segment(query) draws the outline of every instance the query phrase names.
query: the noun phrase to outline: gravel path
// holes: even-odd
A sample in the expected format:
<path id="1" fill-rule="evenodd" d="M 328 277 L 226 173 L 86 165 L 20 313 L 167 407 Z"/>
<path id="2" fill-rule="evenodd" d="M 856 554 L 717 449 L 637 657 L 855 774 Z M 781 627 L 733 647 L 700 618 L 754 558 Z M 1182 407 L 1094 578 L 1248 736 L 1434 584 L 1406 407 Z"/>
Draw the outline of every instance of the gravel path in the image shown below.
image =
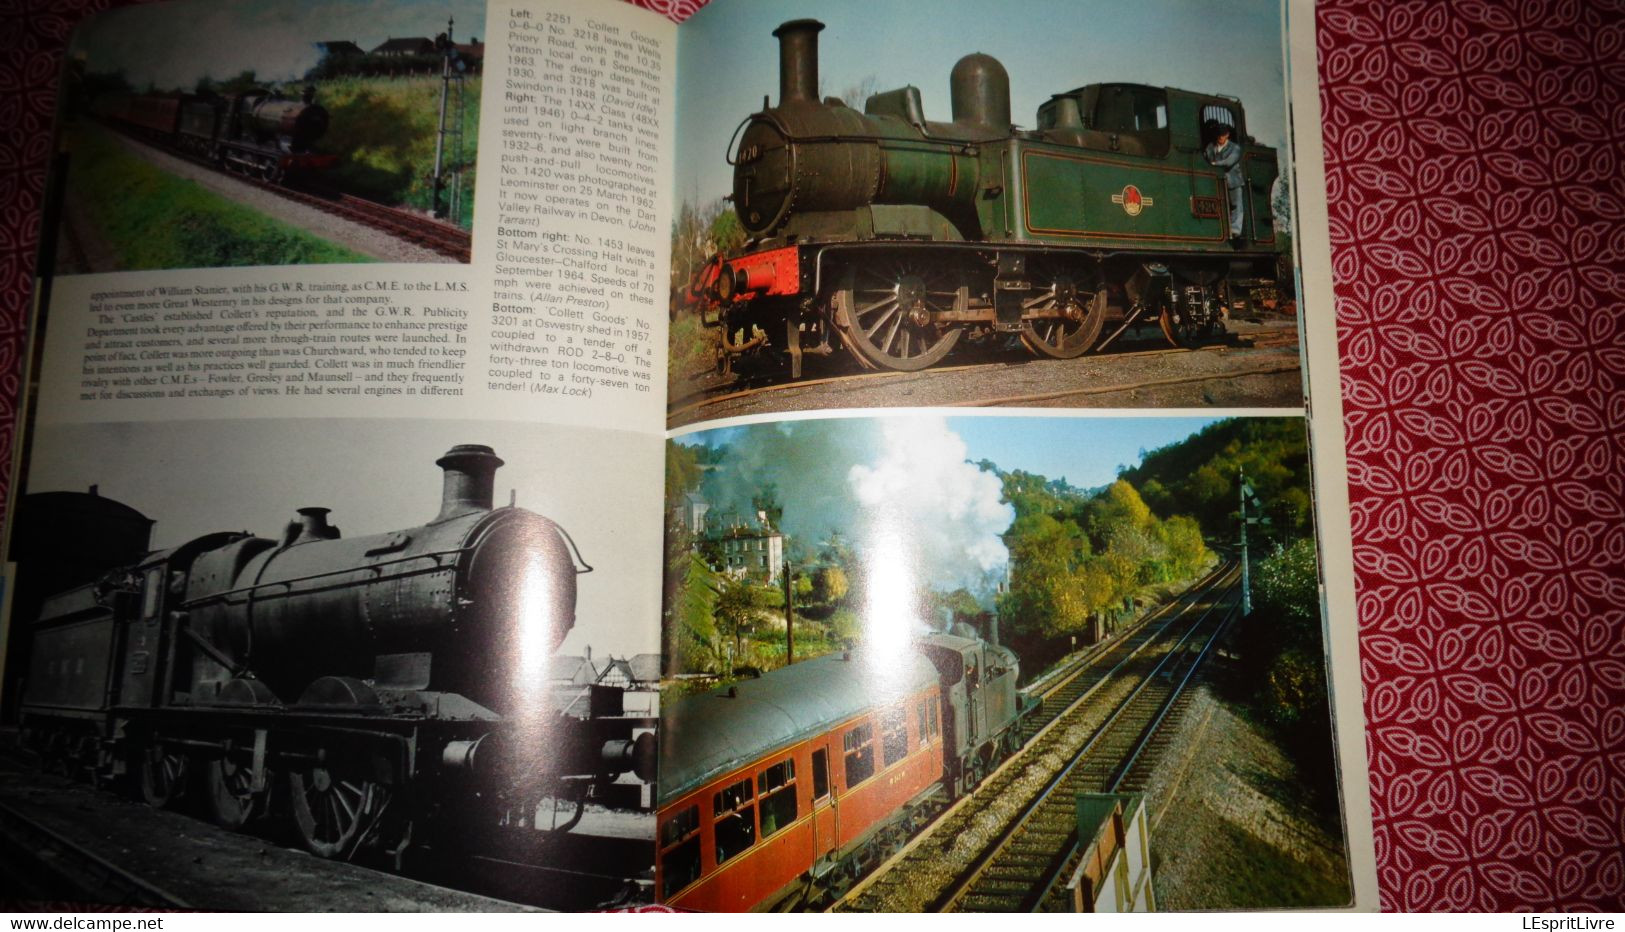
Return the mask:
<path id="1" fill-rule="evenodd" d="M 1343 838 L 1327 830 L 1311 807 L 1292 761 L 1268 735 L 1244 719 L 1203 686 L 1182 719 L 1170 752 L 1147 788 L 1154 880 L 1159 911 L 1274 908 L 1347 906 L 1352 897 Z"/>

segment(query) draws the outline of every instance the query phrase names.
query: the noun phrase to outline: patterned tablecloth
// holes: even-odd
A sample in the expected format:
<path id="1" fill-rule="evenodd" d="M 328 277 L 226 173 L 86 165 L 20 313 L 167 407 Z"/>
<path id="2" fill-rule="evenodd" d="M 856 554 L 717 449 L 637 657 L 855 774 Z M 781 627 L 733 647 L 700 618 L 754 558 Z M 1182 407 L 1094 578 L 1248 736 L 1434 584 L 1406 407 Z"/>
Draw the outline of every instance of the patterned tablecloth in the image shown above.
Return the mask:
<path id="1" fill-rule="evenodd" d="M 1367 723 L 1382 904 L 1387 910 L 1625 908 L 1625 390 L 1625 5 L 1559 0 L 1364 3 L 1332 0 L 1318 8 L 1319 52 Z M 0 358 L 0 445 L 12 438 L 55 88 L 64 43 L 73 23 L 108 0 L 0 0 Z M 702 5 L 696 0 L 644 0 L 643 4 L 680 20 Z"/>

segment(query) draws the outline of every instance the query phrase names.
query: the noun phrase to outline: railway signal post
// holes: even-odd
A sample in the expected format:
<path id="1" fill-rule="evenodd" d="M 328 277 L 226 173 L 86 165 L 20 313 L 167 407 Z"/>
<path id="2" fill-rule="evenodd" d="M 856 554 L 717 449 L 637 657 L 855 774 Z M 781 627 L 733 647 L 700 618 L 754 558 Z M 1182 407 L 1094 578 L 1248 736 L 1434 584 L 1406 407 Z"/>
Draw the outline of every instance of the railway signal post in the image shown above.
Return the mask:
<path id="1" fill-rule="evenodd" d="M 1250 523 L 1266 527 L 1270 525 L 1270 518 L 1261 514 L 1262 509 L 1255 492 L 1247 482 L 1243 471 L 1238 469 L 1238 481 L 1240 504 L 1240 543 L 1242 616 L 1250 615 L 1252 607 L 1250 589 L 1250 564 L 1248 550 L 1247 527 Z M 1252 507 L 1253 515 L 1249 516 L 1249 503 Z"/>

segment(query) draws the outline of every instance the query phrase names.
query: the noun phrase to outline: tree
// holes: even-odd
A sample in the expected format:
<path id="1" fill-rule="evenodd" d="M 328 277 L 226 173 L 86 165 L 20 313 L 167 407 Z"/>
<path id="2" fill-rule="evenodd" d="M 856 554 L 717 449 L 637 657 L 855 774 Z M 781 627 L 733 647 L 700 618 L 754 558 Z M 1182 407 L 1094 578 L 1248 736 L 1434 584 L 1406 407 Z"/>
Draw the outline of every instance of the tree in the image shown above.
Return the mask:
<path id="1" fill-rule="evenodd" d="M 668 440 L 666 446 L 665 495 L 668 503 L 677 501 L 685 494 L 697 489 L 703 476 L 703 472 L 697 451 L 698 448 L 687 446 Z"/>
<path id="2" fill-rule="evenodd" d="M 1017 518 L 1005 535 L 1005 542 L 1011 553 L 1010 588 L 999 598 L 998 607 L 1002 617 L 1010 618 L 1015 629 L 1012 633 L 1051 637 L 1075 633 L 1084 629 L 1088 610 L 1081 596 L 1075 569 L 1080 554 L 1087 553 L 1087 544 L 1075 523 L 1059 521 L 1046 514 L 1027 514 Z"/>
<path id="3" fill-rule="evenodd" d="M 730 208 L 720 211 L 712 221 L 708 229 L 711 252 L 727 255 L 737 254 L 742 248 L 746 240 L 746 234 L 738 218 L 737 212 Z"/>
<path id="4" fill-rule="evenodd" d="M 839 566 L 831 565 L 819 568 L 814 574 L 813 595 L 817 601 L 828 603 L 838 602 L 845 598 L 849 591 L 849 582 L 846 572 Z"/>
<path id="5" fill-rule="evenodd" d="M 745 634 L 755 630 L 761 615 L 774 601 L 774 590 L 755 585 L 744 579 L 728 577 L 723 583 L 716 599 L 715 617 L 722 635 L 732 637 L 734 644 L 734 657 L 739 658 L 743 654 Z"/>

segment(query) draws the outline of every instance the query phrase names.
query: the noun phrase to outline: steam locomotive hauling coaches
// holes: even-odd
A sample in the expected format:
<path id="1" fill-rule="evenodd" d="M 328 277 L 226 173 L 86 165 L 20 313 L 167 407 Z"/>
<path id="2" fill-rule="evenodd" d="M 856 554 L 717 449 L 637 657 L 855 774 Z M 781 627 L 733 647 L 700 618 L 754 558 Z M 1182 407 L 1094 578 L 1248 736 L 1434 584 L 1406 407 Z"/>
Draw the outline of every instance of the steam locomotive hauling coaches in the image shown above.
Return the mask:
<path id="1" fill-rule="evenodd" d="M 1035 131 L 1012 128 L 1008 74 L 997 60 L 981 53 L 963 57 L 951 70 L 952 123 L 926 121 L 918 88 L 910 86 L 869 96 L 862 113 L 833 98 L 818 101 L 817 20 L 797 20 L 780 25 L 780 102 L 747 118 L 736 133 L 732 204 L 749 239 L 738 255 L 718 255 L 688 288 L 706 324 L 723 328 L 726 357 L 760 350 L 787 361 L 798 378 L 804 353 L 828 354 L 839 344 L 869 369 L 918 370 L 939 362 L 964 338 L 1002 340 L 1018 336 L 1037 357 L 1074 358 L 1099 345 L 1108 317 L 1126 324 L 1155 320 L 1175 346 L 1193 345 L 1220 332 L 1224 311 L 1251 287 L 1274 282 L 1277 254 L 1269 194 L 1277 175 L 1276 151 L 1247 137 L 1243 104 L 1232 97 L 1131 84 L 1092 84 L 1054 95 L 1038 109 Z M 1228 188 L 1224 169 L 1208 164 L 1201 151 L 1225 130 L 1242 146 L 1242 187 Z M 1244 197 L 1241 236 L 1230 236 L 1231 201 Z"/>
<path id="2" fill-rule="evenodd" d="M 436 461 L 444 472 L 441 510 L 423 525 L 383 534 L 344 539 L 323 508 L 303 508 L 278 540 L 237 532 L 213 533 L 110 570 L 97 581 L 47 598 L 32 631 L 32 652 L 19 722 L 26 740 L 46 757 L 107 777 L 126 777 L 151 805 L 167 805 L 193 787 L 213 822 L 232 829 L 284 807 L 304 847 L 322 857 L 349 858 L 365 847 L 399 859 L 412 844 L 436 844 L 437 829 L 527 823 L 544 800 L 584 802 L 607 797 L 621 773 L 653 781 L 655 721 L 623 714 L 621 689 L 593 685 L 584 711 L 556 709 L 546 689 L 546 662 L 575 623 L 576 575 L 589 570 L 560 525 L 518 506 L 492 507 L 494 474 L 503 462 L 488 446 L 458 445 Z"/>
<path id="3" fill-rule="evenodd" d="M 1039 701 L 1016 690 L 1020 661 L 1008 648 L 981 640 L 966 626 L 953 633 L 923 634 L 893 656 L 870 656 L 860 651 L 822 656 L 676 702 L 663 711 L 656 876 L 659 899 L 674 906 L 711 912 L 757 909 L 839 893 L 953 800 L 968 792 L 1021 744 L 1022 726 Z"/>

